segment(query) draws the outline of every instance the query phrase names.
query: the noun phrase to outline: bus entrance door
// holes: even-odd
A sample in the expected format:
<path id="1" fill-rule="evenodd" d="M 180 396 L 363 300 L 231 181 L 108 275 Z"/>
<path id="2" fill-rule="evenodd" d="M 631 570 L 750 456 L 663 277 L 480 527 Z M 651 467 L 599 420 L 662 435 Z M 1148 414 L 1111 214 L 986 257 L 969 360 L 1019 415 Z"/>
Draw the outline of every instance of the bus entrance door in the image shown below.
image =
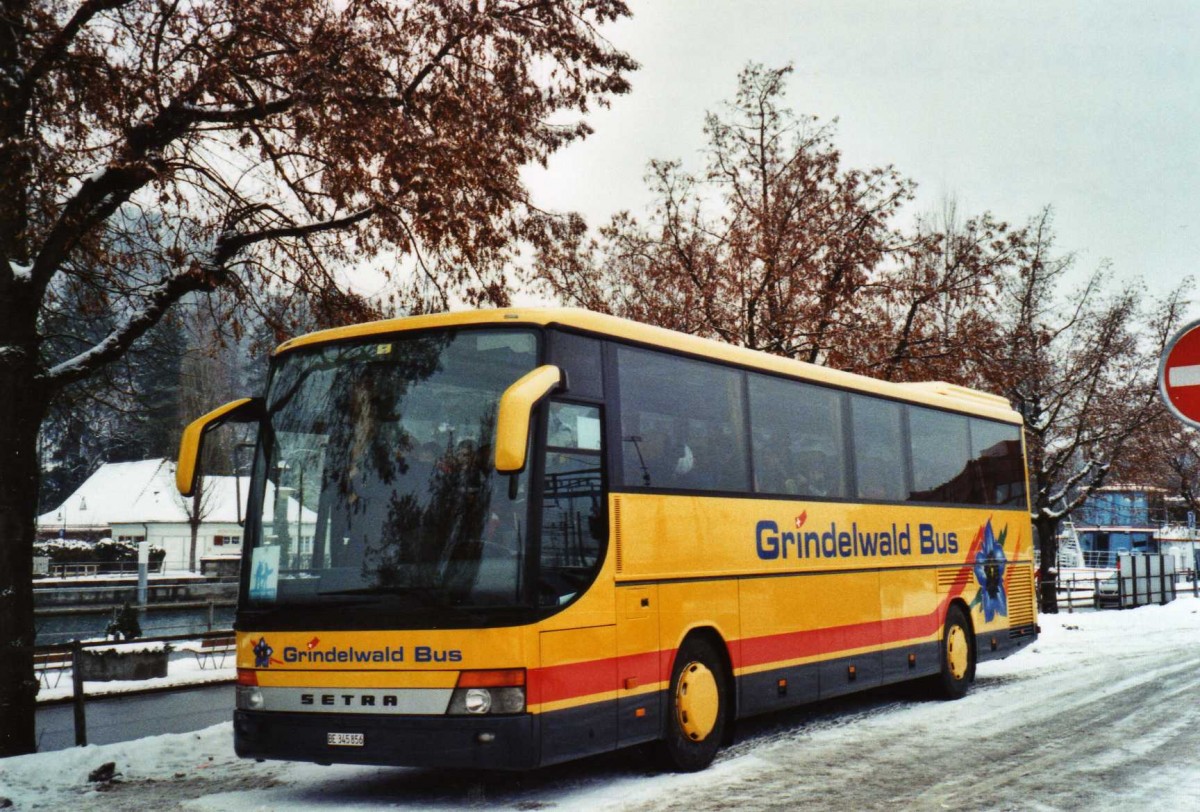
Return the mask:
<path id="1" fill-rule="evenodd" d="M 540 653 L 541 659 L 539 699 L 541 706 L 541 764 L 546 765 L 614 749 L 616 742 L 616 719 L 615 704 L 611 699 L 617 676 L 615 652 L 615 625 L 605 625 L 544 632 L 540 633 Z"/>

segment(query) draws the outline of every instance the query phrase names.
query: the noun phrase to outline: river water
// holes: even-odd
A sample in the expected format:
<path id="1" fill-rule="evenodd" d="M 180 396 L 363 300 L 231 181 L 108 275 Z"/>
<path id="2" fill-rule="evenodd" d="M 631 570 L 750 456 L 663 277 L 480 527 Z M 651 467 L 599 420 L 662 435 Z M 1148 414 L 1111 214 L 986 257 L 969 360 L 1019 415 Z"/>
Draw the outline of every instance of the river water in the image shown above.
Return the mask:
<path id="1" fill-rule="evenodd" d="M 226 630 L 232 628 L 235 606 L 212 606 L 211 615 L 209 607 L 182 609 L 153 609 L 138 613 L 143 638 L 185 634 L 197 634 L 212 630 Z M 38 615 L 35 619 L 36 635 L 36 645 L 48 645 L 68 643 L 74 639 L 84 639 L 104 637 L 106 627 L 112 618 L 109 612 L 62 615 Z"/>

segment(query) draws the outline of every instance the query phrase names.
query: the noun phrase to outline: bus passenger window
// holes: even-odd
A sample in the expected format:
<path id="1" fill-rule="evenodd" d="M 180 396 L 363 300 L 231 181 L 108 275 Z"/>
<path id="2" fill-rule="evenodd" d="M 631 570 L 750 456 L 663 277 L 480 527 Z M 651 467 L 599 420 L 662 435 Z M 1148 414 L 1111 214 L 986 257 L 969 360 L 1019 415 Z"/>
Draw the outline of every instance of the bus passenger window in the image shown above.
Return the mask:
<path id="1" fill-rule="evenodd" d="M 755 490 L 760 493 L 826 497 L 842 497 L 846 494 L 842 422 L 843 395 L 837 391 L 795 381 L 752 374 L 748 377 L 753 451 Z"/>
<path id="2" fill-rule="evenodd" d="M 909 425 L 910 447 L 913 471 L 913 490 L 909 497 L 910 501 L 920 501 L 950 503 L 965 503 L 970 501 L 969 495 L 970 483 L 969 479 L 968 422 L 967 417 L 912 405 L 909 409 Z"/>
<path id="3" fill-rule="evenodd" d="M 620 347 L 618 353 L 621 410 L 622 484 L 626 486 L 694 490 L 744 492 L 749 487 L 745 441 L 745 418 L 743 406 L 742 373 L 728 368 L 665 354 Z"/>
<path id="4" fill-rule="evenodd" d="M 971 417 L 970 424 L 971 449 L 972 455 L 971 502 L 978 504 L 1021 506 L 1025 503 L 1025 470 L 1021 446 L 1020 426 L 1012 424 L 1006 424 Z"/>
<path id="5" fill-rule="evenodd" d="M 904 500 L 908 494 L 906 483 L 906 460 L 902 443 L 902 407 L 899 403 L 858 395 L 851 395 L 852 431 L 859 498 L 871 500 Z"/>

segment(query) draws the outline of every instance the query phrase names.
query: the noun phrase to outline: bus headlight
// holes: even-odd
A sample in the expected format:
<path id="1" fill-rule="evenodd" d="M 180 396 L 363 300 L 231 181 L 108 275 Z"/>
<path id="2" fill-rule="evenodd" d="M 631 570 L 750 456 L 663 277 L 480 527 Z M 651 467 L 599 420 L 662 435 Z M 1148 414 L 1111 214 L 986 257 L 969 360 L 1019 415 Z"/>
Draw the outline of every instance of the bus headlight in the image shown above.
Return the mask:
<path id="1" fill-rule="evenodd" d="M 525 689 L 521 687 L 499 687 L 497 688 L 479 688 L 457 689 L 453 692 L 447 713 L 451 715 L 473 715 L 522 713 L 525 709 Z"/>
<path id="2" fill-rule="evenodd" d="M 492 704 L 492 699 L 490 691 L 485 688 L 471 688 L 466 691 L 464 699 L 464 706 L 467 713 L 474 714 L 485 714 L 490 711 Z"/>
<path id="3" fill-rule="evenodd" d="M 524 668 L 493 671 L 465 671 L 460 673 L 457 686 L 453 692 L 447 711 L 448 715 L 514 714 L 524 712 L 526 701 Z"/>
<path id="4" fill-rule="evenodd" d="M 254 686 L 245 686 L 239 685 L 236 689 L 236 707 L 241 710 L 261 710 L 264 706 L 264 699 L 261 688 Z"/>

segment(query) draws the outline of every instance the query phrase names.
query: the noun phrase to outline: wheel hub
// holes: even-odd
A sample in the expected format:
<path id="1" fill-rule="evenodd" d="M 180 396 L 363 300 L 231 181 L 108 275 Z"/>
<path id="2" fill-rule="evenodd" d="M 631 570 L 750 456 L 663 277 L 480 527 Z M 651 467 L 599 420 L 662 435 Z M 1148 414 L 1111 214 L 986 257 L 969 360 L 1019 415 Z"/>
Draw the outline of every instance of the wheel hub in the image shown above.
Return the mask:
<path id="1" fill-rule="evenodd" d="M 969 660 L 969 644 L 965 631 L 961 626 L 953 625 L 948 632 L 946 644 L 946 658 L 949 671 L 954 680 L 960 680 L 966 677 Z"/>
<path id="2" fill-rule="evenodd" d="M 702 741 L 710 734 L 716 723 L 720 709 L 718 684 L 715 676 L 711 670 L 701 662 L 691 662 L 682 670 L 676 694 L 676 705 L 680 727 L 686 736 L 693 741 Z"/>

